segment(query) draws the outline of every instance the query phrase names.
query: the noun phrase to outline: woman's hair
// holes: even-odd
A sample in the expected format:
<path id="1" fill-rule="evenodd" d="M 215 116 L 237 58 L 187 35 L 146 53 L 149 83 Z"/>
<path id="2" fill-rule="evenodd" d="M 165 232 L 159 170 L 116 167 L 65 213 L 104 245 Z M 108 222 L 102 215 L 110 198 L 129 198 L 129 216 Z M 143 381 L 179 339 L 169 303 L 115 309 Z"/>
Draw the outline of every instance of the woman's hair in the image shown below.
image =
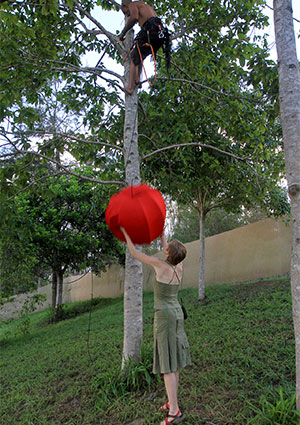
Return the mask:
<path id="1" fill-rule="evenodd" d="M 179 241 L 175 239 L 168 244 L 168 256 L 166 260 L 172 265 L 176 265 L 183 261 L 186 256 L 187 251 L 184 245 Z"/>

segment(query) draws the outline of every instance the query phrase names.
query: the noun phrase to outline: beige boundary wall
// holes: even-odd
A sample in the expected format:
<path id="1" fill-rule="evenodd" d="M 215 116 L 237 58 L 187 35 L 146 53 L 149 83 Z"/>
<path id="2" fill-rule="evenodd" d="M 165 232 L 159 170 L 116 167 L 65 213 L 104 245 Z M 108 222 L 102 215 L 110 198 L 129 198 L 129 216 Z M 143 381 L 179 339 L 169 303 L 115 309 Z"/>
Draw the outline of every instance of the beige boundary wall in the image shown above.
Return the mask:
<path id="1" fill-rule="evenodd" d="M 85 274 L 68 277 L 64 279 L 63 294 L 63 303 L 75 302 L 90 299 L 93 291 L 93 297 L 108 298 L 113 298 L 122 296 L 124 289 L 124 269 L 118 265 L 114 265 L 109 268 L 107 272 L 103 273 L 99 276 L 96 276 L 89 272 Z M 39 288 L 35 293 L 22 294 L 15 296 L 13 301 L 3 305 L 0 310 L 0 320 L 6 320 L 18 317 L 18 313 L 21 309 L 26 298 L 36 293 L 47 295 L 46 301 L 37 307 L 36 311 L 41 311 L 51 306 L 51 301 L 52 293 L 51 284 Z"/>
<path id="2" fill-rule="evenodd" d="M 290 272 L 290 267 L 292 236 L 291 226 L 289 226 L 283 222 L 269 218 L 217 235 L 206 238 L 205 245 L 206 252 L 205 259 L 205 285 L 212 285 L 222 283 L 229 283 L 240 282 L 275 276 L 283 275 Z M 188 286 L 196 286 L 198 275 L 199 243 L 197 241 L 186 244 L 189 253 L 185 265 L 185 279 Z"/>
<path id="3" fill-rule="evenodd" d="M 290 265 L 292 234 L 291 227 L 280 221 L 269 218 L 220 234 L 206 238 L 205 243 L 206 254 L 205 259 L 205 285 L 239 282 L 283 275 L 290 272 Z M 111 298 L 122 296 L 124 287 L 124 269 L 117 265 L 113 265 L 107 271 L 99 276 L 95 276 L 90 273 L 80 276 L 72 276 L 65 279 L 63 299 L 64 303 L 90 299 L 93 291 L 93 297 Z M 188 255 L 184 262 L 184 272 L 183 287 L 197 287 L 198 282 L 199 240 L 186 244 Z M 20 309 L 27 294 L 23 294 L 16 297 L 14 302 L 8 303 L 1 308 L 0 319 L 5 320 L 16 315 L 15 312 Z M 151 267 L 144 266 L 144 290 L 152 290 L 152 282 L 155 277 Z M 38 292 L 47 294 L 47 301 L 39 309 L 47 308 L 51 303 L 51 285 L 40 288 Z"/>

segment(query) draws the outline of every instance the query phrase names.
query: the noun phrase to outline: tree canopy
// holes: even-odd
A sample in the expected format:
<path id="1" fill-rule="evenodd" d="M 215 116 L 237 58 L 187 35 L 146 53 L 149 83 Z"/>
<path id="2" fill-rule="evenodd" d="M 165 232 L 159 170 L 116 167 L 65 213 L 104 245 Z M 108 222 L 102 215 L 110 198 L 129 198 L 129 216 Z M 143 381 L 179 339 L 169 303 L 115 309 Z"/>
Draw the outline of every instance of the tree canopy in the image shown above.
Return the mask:
<path id="1" fill-rule="evenodd" d="M 63 275 L 67 271 L 82 271 L 88 268 L 97 274 L 104 270 L 108 265 L 119 262 L 124 263 L 124 249 L 108 229 L 105 220 L 105 211 L 111 191 L 107 186 L 97 186 L 93 183 L 78 179 L 73 176 L 54 176 L 42 182 L 32 190 L 19 193 L 9 204 L 5 203 L 1 206 L 1 229 L 7 229 L 1 232 L 1 258 L 5 265 L 2 269 L 3 288 L 7 294 L 17 290 L 23 290 L 26 279 L 20 269 L 25 266 L 25 277 L 27 268 L 38 263 L 40 268 L 44 265 L 49 270 Z M 17 263 L 16 271 L 20 274 L 14 278 L 11 274 L 9 281 L 6 271 L 7 268 L 13 269 Z M 90 171 L 79 170 L 86 175 L 92 175 Z"/>

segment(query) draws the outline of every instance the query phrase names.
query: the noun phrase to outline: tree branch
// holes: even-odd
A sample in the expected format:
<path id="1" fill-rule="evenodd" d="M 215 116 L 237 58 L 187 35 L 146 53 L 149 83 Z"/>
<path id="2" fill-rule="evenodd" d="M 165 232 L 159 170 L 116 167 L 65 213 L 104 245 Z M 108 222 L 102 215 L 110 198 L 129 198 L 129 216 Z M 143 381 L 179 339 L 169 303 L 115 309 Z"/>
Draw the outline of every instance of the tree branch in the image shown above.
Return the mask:
<path id="1" fill-rule="evenodd" d="M 183 143 L 171 145 L 161 148 L 158 149 L 152 152 L 141 157 L 141 161 L 142 161 L 158 153 L 163 152 L 167 150 L 184 147 L 195 146 L 199 146 L 203 148 L 208 148 L 216 151 L 220 153 L 231 157 L 239 161 L 241 161 L 245 163 L 249 168 L 251 168 L 256 176 L 258 184 L 259 184 L 259 176 L 257 172 L 253 166 L 244 158 L 238 156 L 232 153 L 218 148 L 212 145 L 195 142 L 191 142 L 189 143 Z"/>
<path id="2" fill-rule="evenodd" d="M 181 37 L 191 31 L 198 29 L 200 27 L 192 25 L 194 26 L 192 26 L 184 28 L 178 32 L 171 33 L 170 39 L 173 40 L 174 40 Z"/>
<path id="3" fill-rule="evenodd" d="M 219 208 L 232 201 L 232 198 L 228 197 L 229 198 L 224 198 L 223 200 L 219 200 L 219 202 L 216 202 L 211 205 L 212 206 L 207 207 L 207 212 L 208 212 L 214 209 Z"/>
<path id="4" fill-rule="evenodd" d="M 58 168 L 63 170 L 66 174 L 72 175 L 83 180 L 85 180 L 101 184 L 111 184 L 124 185 L 124 182 L 116 181 L 104 181 L 97 179 L 89 177 L 73 172 L 68 169 L 68 167 L 64 166 L 58 161 L 54 160 L 54 159 L 40 153 L 32 151 L 27 151 L 24 153 L 36 156 L 54 164 L 57 165 Z"/>
<path id="5" fill-rule="evenodd" d="M 3 202 L 8 202 L 13 199 L 19 194 L 25 191 L 32 186 L 37 183 L 48 178 L 63 175 L 63 173 L 58 172 L 60 173 L 51 174 L 44 176 L 38 179 L 34 180 L 27 185 L 23 188 L 19 190 L 10 197 L 4 200 Z"/>
<path id="6" fill-rule="evenodd" d="M 1 160 L 2 158 L 6 158 L 16 156 L 20 155 L 19 154 L 18 152 L 13 152 L 9 153 L 0 155 Z"/>
<path id="7" fill-rule="evenodd" d="M 183 82 L 187 82 L 191 84 L 194 84 L 211 91 L 217 94 L 221 94 L 224 95 L 224 93 L 220 91 L 214 89 L 201 83 L 194 81 L 190 75 L 185 71 L 177 64 L 173 61 L 171 61 L 171 64 L 175 66 L 179 71 L 180 72 L 186 76 L 189 80 L 183 80 Z M 173 80 L 173 78 L 169 78 L 172 80 Z M 226 96 L 226 93 L 225 94 Z"/>
<path id="8" fill-rule="evenodd" d="M 93 18 L 91 14 L 81 7 L 77 1 L 74 1 L 74 4 L 79 12 L 80 12 L 85 16 L 99 28 L 99 29 L 110 41 L 116 49 L 122 56 L 123 53 L 123 49 L 121 45 L 118 40 L 118 37 L 105 29 L 95 18 Z"/>
<path id="9" fill-rule="evenodd" d="M 126 92 L 124 88 L 122 87 L 115 81 L 110 80 L 106 78 L 101 75 L 98 77 L 102 79 L 105 81 L 109 84 L 113 84 L 112 85 L 117 87 L 126 94 Z"/>
<path id="10" fill-rule="evenodd" d="M 176 81 L 189 84 L 192 86 L 196 85 L 211 91 L 219 95 L 230 97 L 236 99 L 245 99 L 249 101 L 258 103 L 261 101 L 258 99 L 250 99 L 247 97 L 234 95 L 232 94 L 216 90 L 212 88 L 201 83 L 195 81 L 182 78 L 175 78 L 159 77 L 158 75 L 157 79 L 159 80 Z M 221 103 L 206 95 L 197 90 L 195 87 L 193 87 L 198 93 L 207 98 L 218 104 L 222 104 Z"/>
<path id="11" fill-rule="evenodd" d="M 214 99 L 211 98 L 196 90 L 196 88 L 192 85 L 197 85 L 218 95 L 229 97 L 240 100 L 243 99 L 248 100 L 246 101 L 258 103 L 263 99 L 262 95 L 259 99 L 255 98 L 250 98 L 246 96 L 228 93 L 220 90 L 217 90 L 213 88 L 196 81 L 195 82 L 189 74 L 188 74 L 173 61 L 171 59 L 171 64 L 176 68 L 177 68 L 179 72 L 186 76 L 189 79 L 174 78 L 170 77 L 157 77 L 157 79 L 164 80 L 175 81 L 184 82 L 189 84 L 200 94 L 217 103 Z M 157 55 L 161 58 L 164 58 L 160 55 Z"/>
<path id="12" fill-rule="evenodd" d="M 246 159 L 240 157 L 236 155 L 218 148 L 212 145 L 195 142 L 192 142 L 188 143 L 183 143 L 166 146 L 167 147 L 160 148 L 152 152 L 141 157 L 141 160 L 144 160 L 158 153 L 171 149 L 184 147 L 191 146 L 199 146 L 204 148 L 208 148 L 227 155 L 232 157 L 240 161 L 246 162 Z"/>
<path id="13" fill-rule="evenodd" d="M 52 63 L 55 65 L 62 65 L 70 68 L 56 67 L 51 67 L 52 70 L 55 70 L 63 72 L 79 72 L 95 74 L 98 76 L 100 76 L 102 72 L 113 76 L 117 78 L 123 82 L 123 77 L 117 73 L 108 69 L 100 67 L 78 67 L 78 66 L 67 63 L 68 62 L 49 60 L 44 61 L 50 63 Z"/>
<path id="14" fill-rule="evenodd" d="M 201 96 L 202 96 L 208 99 L 217 104 L 221 104 L 220 103 L 216 101 L 216 100 L 209 96 L 208 96 L 200 91 L 194 86 L 197 85 L 198 85 L 204 88 L 208 88 L 203 85 L 203 84 L 190 80 L 176 78 L 158 77 L 156 78 L 159 80 L 167 80 L 183 82 L 190 84 L 191 88 L 197 93 Z M 212 89 L 210 90 L 214 91 L 216 90 Z"/>
<path id="15" fill-rule="evenodd" d="M 69 7 L 65 5 L 63 5 L 59 8 L 69 13 L 78 21 L 79 25 L 81 25 L 82 26 L 86 33 L 94 33 L 94 30 L 89 30 L 85 24 Z M 102 35 L 102 32 L 101 33 Z"/>
<path id="16" fill-rule="evenodd" d="M 100 146 L 107 147 L 118 150 L 123 152 L 123 147 L 107 143 L 90 140 L 84 140 L 74 135 L 65 133 L 47 131 L 35 130 L 31 130 L 33 131 L 19 132 L 15 134 L 24 134 L 29 136 L 33 136 L 37 134 L 40 135 L 54 135 L 63 138 L 70 139 L 80 142 L 78 143 L 91 144 L 98 145 Z"/>
<path id="17" fill-rule="evenodd" d="M 52 158 L 37 152 L 33 151 L 28 151 L 30 150 L 24 151 L 20 150 L 15 143 L 10 140 L 11 145 L 15 148 L 17 152 L 24 155 L 28 154 L 37 157 L 44 159 L 48 162 L 54 164 L 58 167 L 57 168 L 62 170 L 67 174 L 72 175 L 81 179 L 101 184 L 111 184 L 124 185 L 124 182 L 116 181 L 104 181 L 97 179 L 89 177 L 70 171 L 67 166 L 62 165 L 60 162 Z M 9 139 L 6 134 L 4 136 L 8 141 Z"/>
<path id="18" fill-rule="evenodd" d="M 274 11 L 274 9 L 270 6 L 266 4 L 265 6 L 269 8 L 270 10 Z M 293 16 L 293 20 L 294 20 L 299 23 L 300 23 L 300 20 L 299 20 L 294 17 Z"/>

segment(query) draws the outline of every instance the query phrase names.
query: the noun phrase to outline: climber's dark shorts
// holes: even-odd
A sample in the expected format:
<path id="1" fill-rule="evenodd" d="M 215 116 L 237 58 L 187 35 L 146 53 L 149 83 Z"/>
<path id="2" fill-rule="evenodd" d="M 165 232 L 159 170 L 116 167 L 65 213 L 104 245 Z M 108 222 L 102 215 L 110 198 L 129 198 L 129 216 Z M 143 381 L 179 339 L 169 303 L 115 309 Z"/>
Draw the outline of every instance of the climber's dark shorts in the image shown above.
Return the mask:
<path id="1" fill-rule="evenodd" d="M 153 17 L 148 20 L 143 26 L 140 31 L 137 35 L 135 39 L 135 45 L 131 55 L 131 57 L 135 65 L 139 65 L 141 62 L 141 56 L 143 61 L 148 55 L 152 54 L 152 50 L 149 44 L 151 44 L 155 55 L 159 48 L 162 47 L 165 41 L 165 32 L 167 29 L 163 27 L 161 20 L 157 17 Z M 138 43 L 140 54 L 138 50 L 137 45 Z"/>

